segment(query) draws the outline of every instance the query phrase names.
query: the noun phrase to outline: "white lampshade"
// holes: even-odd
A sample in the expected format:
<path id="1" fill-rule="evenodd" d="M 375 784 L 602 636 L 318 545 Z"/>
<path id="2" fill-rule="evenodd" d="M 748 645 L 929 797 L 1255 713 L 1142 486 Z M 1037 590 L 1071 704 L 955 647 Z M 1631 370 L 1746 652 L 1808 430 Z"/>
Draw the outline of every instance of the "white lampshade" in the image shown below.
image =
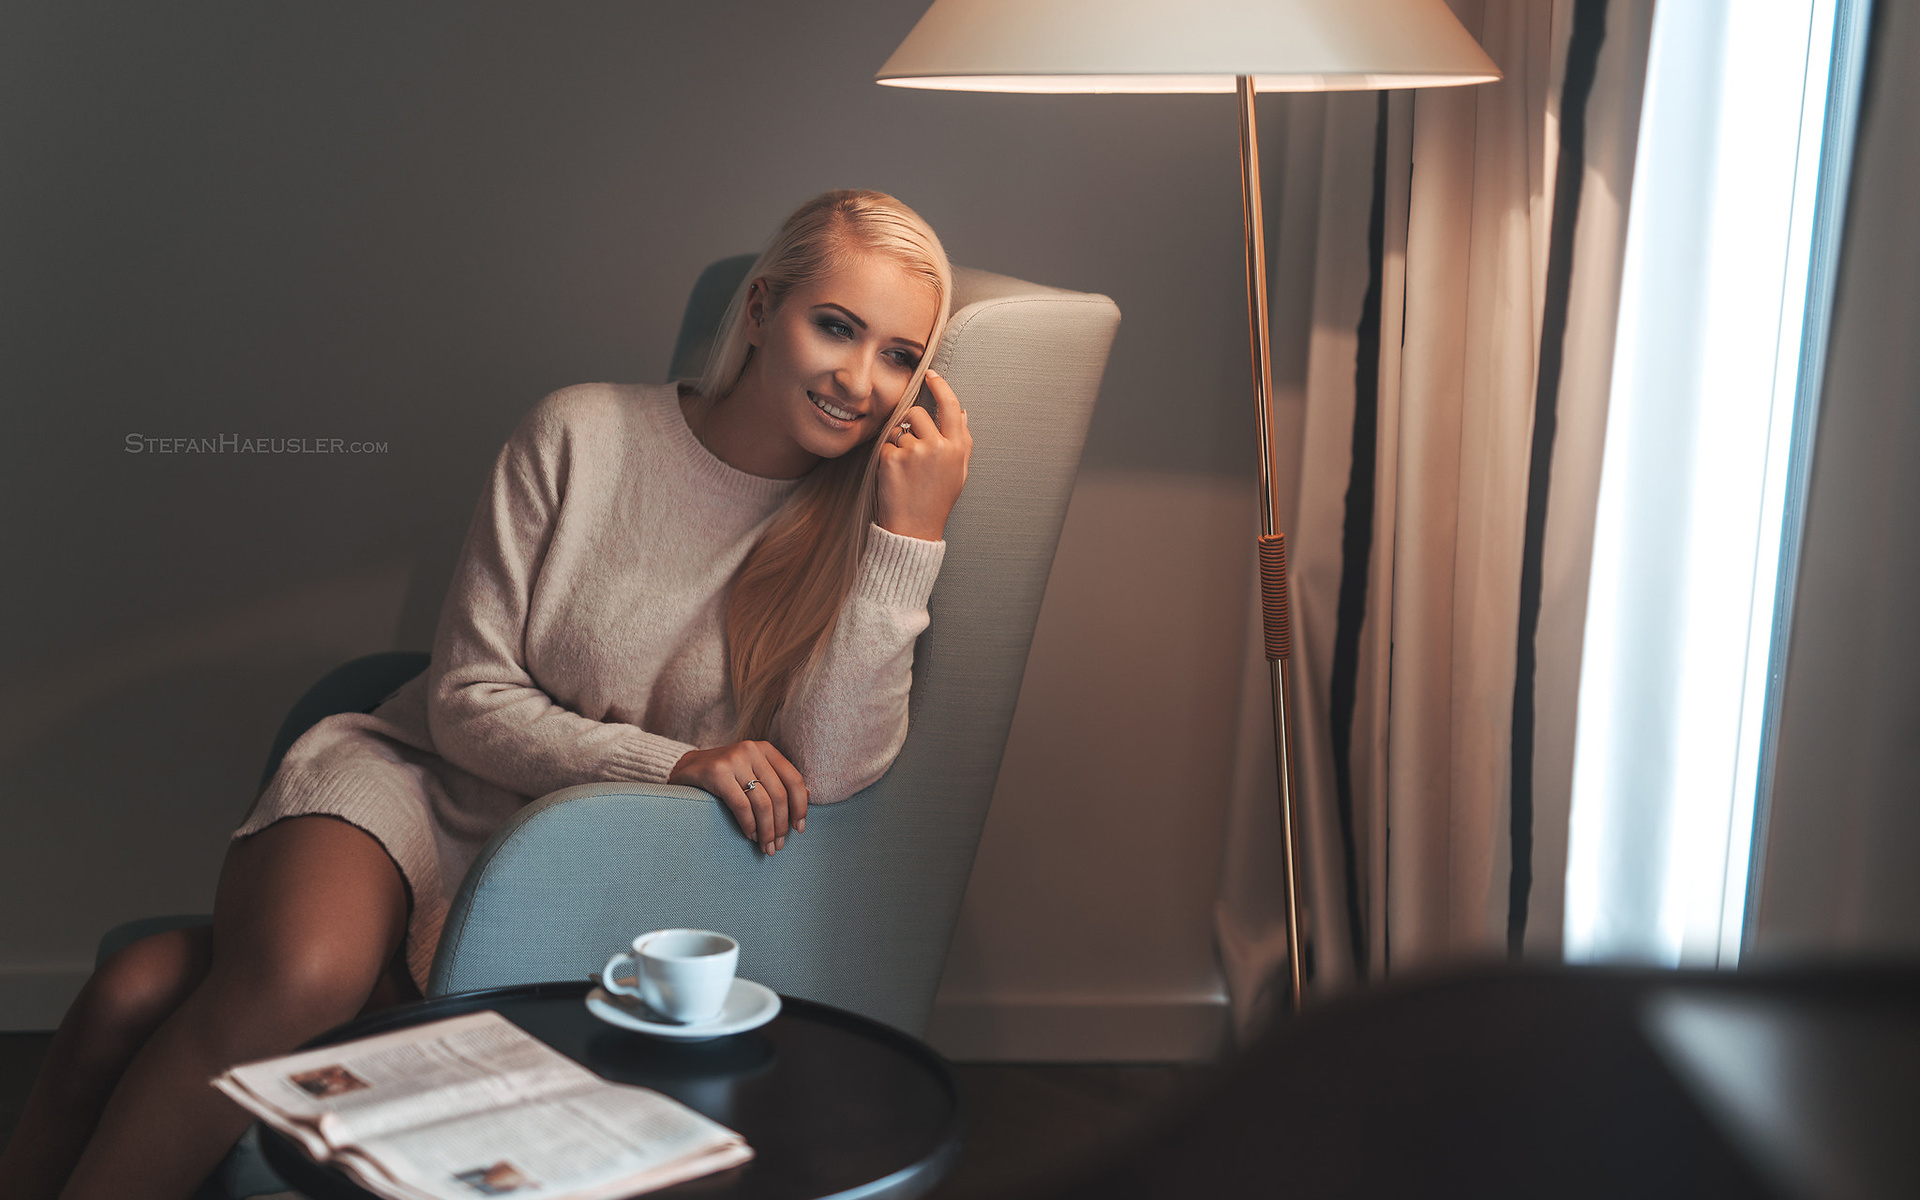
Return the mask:
<path id="1" fill-rule="evenodd" d="M 876 75 L 877 82 L 893 86 L 975 91 L 1040 92 L 1233 92 L 1237 76 L 1251 76 L 1260 92 L 1382 89 L 1471 84 L 1500 79 L 1501 72 L 1441 0 L 936 0 Z"/>

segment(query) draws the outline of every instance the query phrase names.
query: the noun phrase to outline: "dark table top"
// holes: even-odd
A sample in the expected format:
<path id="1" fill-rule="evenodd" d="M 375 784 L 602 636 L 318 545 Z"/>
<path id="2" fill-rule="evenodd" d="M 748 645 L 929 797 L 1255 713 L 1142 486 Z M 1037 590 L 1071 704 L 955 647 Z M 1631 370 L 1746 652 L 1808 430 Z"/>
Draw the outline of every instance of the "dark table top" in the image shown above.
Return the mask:
<path id="1" fill-rule="evenodd" d="M 707 1042 L 675 1043 L 607 1025 L 588 1013 L 583 1000 L 592 985 L 584 981 L 533 984 L 451 996 L 377 1013 L 332 1031 L 310 1045 L 323 1045 L 489 1008 L 609 1080 L 654 1088 L 742 1134 L 757 1153 L 750 1163 L 648 1194 L 663 1197 L 694 1196 L 749 1200 L 892 1200 L 924 1194 L 949 1172 L 959 1151 L 963 1121 L 958 1086 L 944 1061 L 921 1041 L 841 1009 L 784 996 L 780 1015 L 759 1029 Z M 311 1162 L 289 1141 L 262 1127 L 265 1156 L 288 1183 L 316 1200 L 369 1196 L 339 1173 Z"/>

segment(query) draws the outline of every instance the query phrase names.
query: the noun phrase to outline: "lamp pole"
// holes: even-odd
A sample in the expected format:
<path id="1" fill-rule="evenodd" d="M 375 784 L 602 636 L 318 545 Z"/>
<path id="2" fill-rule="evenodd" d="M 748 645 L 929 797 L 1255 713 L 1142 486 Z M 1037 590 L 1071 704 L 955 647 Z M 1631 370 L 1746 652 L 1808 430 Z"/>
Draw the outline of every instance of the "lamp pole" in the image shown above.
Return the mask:
<path id="1" fill-rule="evenodd" d="M 1254 78 L 1243 74 L 1237 77 L 1241 167 L 1251 360 L 1259 433 L 1261 535 L 1258 544 L 1265 654 L 1269 662 L 1283 863 L 1291 1010 L 1298 1014 L 1302 1005 L 1302 951 L 1290 704 L 1290 613 L 1284 533 L 1277 531 L 1274 500 L 1271 366 Z"/>

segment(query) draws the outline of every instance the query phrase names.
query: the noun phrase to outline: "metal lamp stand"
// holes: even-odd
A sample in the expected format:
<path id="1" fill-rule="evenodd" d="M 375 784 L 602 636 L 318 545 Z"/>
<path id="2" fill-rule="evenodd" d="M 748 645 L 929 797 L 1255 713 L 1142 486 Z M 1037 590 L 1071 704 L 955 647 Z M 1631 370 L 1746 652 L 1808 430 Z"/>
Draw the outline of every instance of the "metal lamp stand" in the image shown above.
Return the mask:
<path id="1" fill-rule="evenodd" d="M 1259 434 L 1261 532 L 1258 546 L 1265 648 L 1269 660 L 1283 856 L 1291 1010 L 1297 1014 L 1302 1007 L 1302 954 L 1290 711 L 1290 619 L 1284 535 L 1275 528 L 1272 462 L 1273 455 L 1271 373 L 1254 78 L 1244 75 L 1237 78 L 1250 345 Z"/>

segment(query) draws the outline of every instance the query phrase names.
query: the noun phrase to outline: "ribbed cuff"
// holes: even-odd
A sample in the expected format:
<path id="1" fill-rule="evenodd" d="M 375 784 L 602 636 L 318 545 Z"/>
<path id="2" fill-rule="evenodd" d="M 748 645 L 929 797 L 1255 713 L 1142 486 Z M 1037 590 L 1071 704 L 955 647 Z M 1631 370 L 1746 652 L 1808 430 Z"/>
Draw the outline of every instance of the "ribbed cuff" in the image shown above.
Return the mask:
<path id="1" fill-rule="evenodd" d="M 857 596 L 886 606 L 913 609 L 924 608 L 944 558 L 947 542 L 926 540 L 895 534 L 875 524 L 870 526 L 860 572 L 854 591 Z"/>
<path id="2" fill-rule="evenodd" d="M 606 764 L 608 781 L 665 783 L 682 757 L 698 747 L 644 731 L 636 727 L 615 747 Z"/>

